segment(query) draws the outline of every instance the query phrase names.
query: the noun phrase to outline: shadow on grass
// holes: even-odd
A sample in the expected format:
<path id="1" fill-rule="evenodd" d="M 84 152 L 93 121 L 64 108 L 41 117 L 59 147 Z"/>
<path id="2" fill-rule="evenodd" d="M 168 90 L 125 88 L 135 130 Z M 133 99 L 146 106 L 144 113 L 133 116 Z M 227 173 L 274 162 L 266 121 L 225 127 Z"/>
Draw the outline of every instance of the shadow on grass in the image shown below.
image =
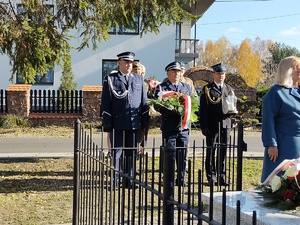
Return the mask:
<path id="1" fill-rule="evenodd" d="M 47 191 L 51 192 L 58 191 L 65 191 L 72 190 L 73 188 L 73 180 L 69 180 L 61 178 L 57 179 L 34 178 L 33 178 L 29 178 L 31 179 L 6 179 L 0 182 L 1 186 L 0 187 L 0 193 L 12 193 L 33 192 L 42 192 Z"/>
<path id="2" fill-rule="evenodd" d="M 51 158 L 47 159 L 31 158 L 11 158 L 7 159 L 0 159 L 0 193 L 11 193 L 34 192 L 44 192 L 67 191 L 73 189 L 73 163 L 72 159 L 55 159 Z"/>

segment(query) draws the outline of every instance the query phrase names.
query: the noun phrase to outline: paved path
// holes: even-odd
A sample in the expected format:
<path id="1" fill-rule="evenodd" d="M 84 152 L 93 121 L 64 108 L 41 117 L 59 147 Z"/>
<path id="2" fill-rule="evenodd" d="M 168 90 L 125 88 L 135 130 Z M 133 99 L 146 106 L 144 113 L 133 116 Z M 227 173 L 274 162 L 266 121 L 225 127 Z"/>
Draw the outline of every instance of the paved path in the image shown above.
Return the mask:
<path id="1" fill-rule="evenodd" d="M 74 149 L 74 142 L 73 138 L 47 138 L 35 137 L 31 138 L 19 137 L 15 137 L 11 138 L 0 138 L 0 158 L 12 157 L 72 157 Z M 263 148 L 260 133 L 256 132 L 250 132 L 244 134 L 244 140 L 247 144 L 248 149 L 247 152 L 244 152 L 244 156 L 259 157 L 263 156 Z M 161 145 L 161 135 L 150 135 L 148 141 L 148 148 L 150 148 L 154 145 L 157 147 Z M 204 137 L 200 134 L 192 134 L 190 140 L 191 147 L 195 139 L 196 146 L 202 146 L 203 141 Z M 106 147 L 106 142 L 101 140 L 100 135 L 94 135 L 93 140 L 98 146 L 102 146 Z"/>

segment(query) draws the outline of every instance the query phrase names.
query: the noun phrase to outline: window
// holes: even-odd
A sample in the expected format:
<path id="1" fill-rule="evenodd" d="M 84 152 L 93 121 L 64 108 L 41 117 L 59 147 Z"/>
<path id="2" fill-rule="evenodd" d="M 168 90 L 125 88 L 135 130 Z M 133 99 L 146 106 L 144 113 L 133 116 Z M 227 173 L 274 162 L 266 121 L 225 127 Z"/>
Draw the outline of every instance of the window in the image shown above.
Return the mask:
<path id="1" fill-rule="evenodd" d="M 27 11 L 26 7 L 25 9 L 23 4 L 17 4 L 17 13 L 20 17 L 22 19 L 26 17 L 27 17 L 29 21 L 33 21 L 35 20 L 39 23 L 45 22 L 43 16 L 39 15 L 36 14 L 36 13 L 29 11 Z M 44 6 L 45 12 L 46 14 L 48 10 L 48 12 L 50 15 L 54 15 L 54 5 L 52 4 L 45 4 Z"/>
<path id="2" fill-rule="evenodd" d="M 111 71 L 115 70 L 118 71 L 118 60 L 103 60 L 102 63 L 102 83 L 103 85 L 104 78 L 105 76 L 110 74 L 111 72 Z"/>
<path id="3" fill-rule="evenodd" d="M 29 11 L 25 8 L 23 4 L 17 4 L 16 8 L 17 12 L 17 13 L 21 19 L 23 19 L 27 18 L 29 22 L 43 23 L 46 14 L 54 15 L 54 5 L 52 4 L 45 4 L 44 7 L 43 13 L 42 13 L 38 15 L 37 13 Z M 38 74 L 35 78 L 35 83 L 32 84 L 34 85 L 39 85 L 44 84 L 49 85 L 53 85 L 54 81 L 54 72 L 53 70 L 49 70 L 46 74 L 42 75 Z M 16 75 L 16 83 L 19 84 L 24 84 L 24 80 L 20 78 Z"/>
<path id="4" fill-rule="evenodd" d="M 134 28 L 132 29 L 126 28 L 123 26 L 122 25 L 113 27 L 110 29 L 109 34 L 139 34 L 139 19 L 140 18 L 136 17 L 133 25 Z"/>
<path id="5" fill-rule="evenodd" d="M 53 85 L 54 83 L 54 70 L 50 70 L 44 75 L 42 75 L 38 74 L 35 78 L 35 83 L 32 84 L 35 85 Z M 19 84 L 24 84 L 24 80 L 20 78 L 16 75 L 16 83 Z"/>

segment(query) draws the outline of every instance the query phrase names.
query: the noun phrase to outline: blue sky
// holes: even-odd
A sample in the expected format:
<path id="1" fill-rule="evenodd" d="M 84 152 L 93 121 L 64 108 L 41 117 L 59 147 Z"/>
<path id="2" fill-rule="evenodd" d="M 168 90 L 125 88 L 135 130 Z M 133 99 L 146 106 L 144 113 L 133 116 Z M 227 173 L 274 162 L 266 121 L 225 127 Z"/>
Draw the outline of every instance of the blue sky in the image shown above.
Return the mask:
<path id="1" fill-rule="evenodd" d="M 277 42 L 283 43 L 292 47 L 296 47 L 300 51 L 300 0 L 220 0 L 216 0 L 210 8 L 205 13 L 202 18 L 198 20 L 196 28 L 196 38 L 205 42 L 208 39 L 215 41 L 224 36 L 229 39 L 232 44 L 239 44 L 246 38 L 253 40 L 258 36 L 264 40 L 270 39 Z"/>

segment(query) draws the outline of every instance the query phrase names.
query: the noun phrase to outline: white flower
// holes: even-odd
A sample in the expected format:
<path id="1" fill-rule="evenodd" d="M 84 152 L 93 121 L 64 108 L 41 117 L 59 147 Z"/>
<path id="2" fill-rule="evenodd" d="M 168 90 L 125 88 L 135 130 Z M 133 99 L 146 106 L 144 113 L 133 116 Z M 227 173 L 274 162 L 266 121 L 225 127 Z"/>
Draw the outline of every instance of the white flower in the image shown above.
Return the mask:
<path id="1" fill-rule="evenodd" d="M 284 180 L 285 179 L 288 177 L 295 177 L 298 173 L 297 169 L 295 165 L 291 165 L 293 166 L 289 166 L 286 170 L 283 176 Z"/>
<path id="2" fill-rule="evenodd" d="M 281 179 L 280 177 L 276 175 L 277 176 L 275 176 L 271 179 L 270 183 L 272 190 L 272 192 L 274 192 L 278 190 L 281 186 Z"/>
<path id="3" fill-rule="evenodd" d="M 178 107 L 178 111 L 179 113 L 183 112 L 184 108 L 183 110 L 183 107 L 179 106 L 181 107 Z"/>
<path id="4" fill-rule="evenodd" d="M 285 171 L 289 168 L 290 164 L 286 164 L 282 169 L 282 171 Z"/>

